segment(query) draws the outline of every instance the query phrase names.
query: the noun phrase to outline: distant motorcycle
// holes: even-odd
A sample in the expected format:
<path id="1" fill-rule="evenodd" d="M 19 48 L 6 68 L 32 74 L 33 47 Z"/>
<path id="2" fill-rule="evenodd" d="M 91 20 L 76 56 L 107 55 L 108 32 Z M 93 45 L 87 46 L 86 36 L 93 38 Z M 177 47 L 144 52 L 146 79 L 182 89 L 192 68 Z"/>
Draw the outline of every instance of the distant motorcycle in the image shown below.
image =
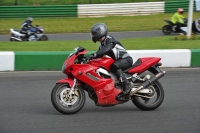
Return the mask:
<path id="1" fill-rule="evenodd" d="M 184 19 L 184 23 L 186 26 L 184 27 L 179 28 L 183 30 L 181 31 L 177 31 L 176 28 L 177 25 L 175 25 L 169 20 L 163 20 L 169 24 L 162 27 L 162 32 L 166 35 L 170 35 L 172 33 L 182 33 L 182 31 L 186 32 L 182 29 L 185 29 L 187 27 L 187 23 L 187 19 Z"/>
<path id="2" fill-rule="evenodd" d="M 28 29 L 28 34 L 31 34 L 29 35 L 20 33 L 18 30 L 14 30 L 13 28 L 10 29 L 11 37 L 10 36 L 10 41 L 47 41 L 48 39 L 49 38 L 45 35 L 44 34 L 44 30 L 41 26 L 37 25 L 35 26 L 37 27 L 32 27 Z"/>

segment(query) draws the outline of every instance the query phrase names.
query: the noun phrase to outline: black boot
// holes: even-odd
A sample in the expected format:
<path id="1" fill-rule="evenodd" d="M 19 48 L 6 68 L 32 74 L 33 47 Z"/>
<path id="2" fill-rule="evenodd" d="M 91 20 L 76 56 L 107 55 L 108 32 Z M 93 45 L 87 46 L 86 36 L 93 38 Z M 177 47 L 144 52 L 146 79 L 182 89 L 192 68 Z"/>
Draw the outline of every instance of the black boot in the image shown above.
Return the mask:
<path id="1" fill-rule="evenodd" d="M 120 78 L 120 80 L 122 84 L 123 88 L 123 92 L 124 94 L 128 94 L 130 91 L 130 84 L 128 80 L 127 80 L 125 75 L 120 68 L 119 70 L 117 70 L 118 75 Z"/>

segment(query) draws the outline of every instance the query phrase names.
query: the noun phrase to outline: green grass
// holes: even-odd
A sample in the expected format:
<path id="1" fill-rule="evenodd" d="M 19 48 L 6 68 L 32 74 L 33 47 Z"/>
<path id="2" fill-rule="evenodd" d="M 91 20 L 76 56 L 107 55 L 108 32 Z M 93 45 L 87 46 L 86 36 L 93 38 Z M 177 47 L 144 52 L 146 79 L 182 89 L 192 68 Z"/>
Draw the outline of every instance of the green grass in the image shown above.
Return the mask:
<path id="1" fill-rule="evenodd" d="M 85 48 L 90 51 L 96 51 L 97 49 L 98 44 L 93 43 L 91 40 L 85 40 L 83 41 L 57 41 L 37 42 L 0 42 L 0 47 L 1 51 L 69 51 L 73 50 L 76 46 L 81 46 Z M 144 38 L 123 39 L 120 39 L 121 42 L 127 50 L 142 50 L 161 49 L 199 49 L 200 47 L 200 40 L 174 40 L 174 36 L 166 36 L 164 37 Z"/>
<path id="2" fill-rule="evenodd" d="M 33 24 L 36 25 L 36 24 L 41 25 L 44 29 L 46 34 L 47 33 L 75 33 L 82 32 L 89 33 L 92 26 L 94 24 L 98 22 L 102 22 L 106 24 L 108 27 L 109 31 L 118 31 L 116 32 L 123 31 L 134 31 L 155 30 L 161 30 L 161 29 L 166 23 L 163 21 L 166 19 L 170 19 L 170 17 L 174 14 L 170 13 L 166 13 L 168 14 L 162 14 L 143 16 L 113 16 L 109 17 L 93 18 L 64 18 L 66 17 L 60 18 L 34 18 Z M 19 29 L 22 23 L 26 18 L 22 19 L 0 19 L 1 26 L 0 27 L 0 34 L 9 34 L 9 29 L 12 28 Z M 199 16 L 199 12 L 194 12 L 193 17 L 193 19 L 195 19 Z M 184 16 L 187 17 L 187 13 L 185 13 Z"/>
<path id="3" fill-rule="evenodd" d="M 71 4 L 90 4 L 88 3 L 96 4 L 100 4 L 104 3 L 102 4 L 109 3 L 122 3 L 139 2 L 154 2 L 161 1 L 163 0 L 0 0 L 0 5 L 14 5 L 15 3 L 15 1 L 17 1 L 17 4 L 20 5 L 33 5 L 34 3 L 42 5 L 54 5 Z M 167 1 L 174 1 L 172 0 L 164 0 Z"/>

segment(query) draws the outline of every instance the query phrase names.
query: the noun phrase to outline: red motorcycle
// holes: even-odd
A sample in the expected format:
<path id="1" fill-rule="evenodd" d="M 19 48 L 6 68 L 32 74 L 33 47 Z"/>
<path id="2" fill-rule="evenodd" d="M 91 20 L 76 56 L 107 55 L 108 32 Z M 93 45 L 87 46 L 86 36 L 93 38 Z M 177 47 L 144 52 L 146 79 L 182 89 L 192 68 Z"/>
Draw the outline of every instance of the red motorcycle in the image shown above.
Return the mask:
<path id="1" fill-rule="evenodd" d="M 124 103 L 132 100 L 133 104 L 137 107 L 142 110 L 153 110 L 157 108 L 162 104 L 164 97 L 164 91 L 162 86 L 158 79 L 164 76 L 165 72 L 160 70 L 161 62 L 159 62 L 162 58 L 152 57 L 140 58 L 128 69 L 123 71 L 131 84 L 131 90 L 129 94 L 123 94 L 122 89 L 122 84 L 119 82 L 114 74 L 110 72 L 110 66 L 114 61 L 112 58 L 106 57 L 99 58 L 91 60 L 86 60 L 87 58 L 83 56 L 87 53 L 87 50 L 82 47 L 77 47 L 67 58 L 64 63 L 62 67 L 62 72 L 68 77 L 58 81 L 53 89 L 51 93 L 51 101 L 56 110 L 64 114 L 72 114 L 76 113 L 81 110 L 85 103 L 86 98 L 84 90 L 88 93 L 88 95 L 94 102 L 98 106 L 106 107 Z"/>

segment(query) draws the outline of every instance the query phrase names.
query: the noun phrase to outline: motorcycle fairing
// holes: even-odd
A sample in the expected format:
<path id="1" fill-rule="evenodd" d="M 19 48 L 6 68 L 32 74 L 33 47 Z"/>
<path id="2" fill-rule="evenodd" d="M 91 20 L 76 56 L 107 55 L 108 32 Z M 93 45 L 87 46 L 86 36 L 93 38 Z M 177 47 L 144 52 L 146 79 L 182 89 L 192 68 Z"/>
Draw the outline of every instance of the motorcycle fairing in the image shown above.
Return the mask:
<path id="1" fill-rule="evenodd" d="M 99 75 L 95 72 L 98 68 L 99 67 L 89 65 L 87 64 L 75 64 L 71 66 L 71 69 L 74 71 L 71 71 L 72 75 L 79 80 L 89 85 L 90 86 L 96 91 L 99 89 L 103 89 L 101 88 L 107 84 L 107 83 L 111 83 L 109 82 L 113 80 L 111 78 L 107 79 L 104 78 Z"/>
<path id="2" fill-rule="evenodd" d="M 58 83 L 55 84 L 64 83 L 69 83 L 67 84 L 71 87 L 70 88 L 73 86 L 74 82 L 74 80 L 70 78 L 66 78 L 62 79 L 56 82 Z"/>
<path id="3" fill-rule="evenodd" d="M 104 58 L 100 58 L 94 59 L 88 62 L 88 64 L 95 66 L 102 67 L 109 71 L 110 71 L 110 65 L 115 61 L 111 58 L 107 57 L 102 57 Z"/>
<path id="4" fill-rule="evenodd" d="M 98 98 L 97 105 L 114 105 L 118 103 L 118 101 L 116 101 L 116 97 L 114 97 L 120 93 L 121 93 L 121 89 L 116 89 L 114 84 L 115 84 L 112 78 L 104 78 L 97 74 L 96 71 L 98 68 L 98 67 L 87 64 L 73 64 L 71 68 L 73 69 L 72 73 L 74 77 L 92 87 L 96 93 Z"/>
<path id="5" fill-rule="evenodd" d="M 120 94 L 122 91 L 121 89 L 117 89 L 114 87 L 114 83 L 112 80 L 112 82 L 108 84 L 105 86 L 104 87 L 104 88 L 98 91 L 96 91 L 96 94 L 98 98 L 98 100 L 96 104 L 99 105 L 103 106 L 104 104 L 104 106 L 109 105 L 114 105 L 118 104 L 118 101 L 116 100 L 116 96 Z"/>
<path id="6" fill-rule="evenodd" d="M 70 67 L 74 65 L 75 58 L 76 59 L 79 55 L 84 54 L 88 51 L 86 50 L 84 50 L 84 51 L 76 53 L 73 53 L 69 55 L 63 64 L 64 67 L 66 64 L 66 67 L 64 71 L 63 72 L 68 75 L 69 74 L 71 74 L 71 70 L 72 68 Z"/>

